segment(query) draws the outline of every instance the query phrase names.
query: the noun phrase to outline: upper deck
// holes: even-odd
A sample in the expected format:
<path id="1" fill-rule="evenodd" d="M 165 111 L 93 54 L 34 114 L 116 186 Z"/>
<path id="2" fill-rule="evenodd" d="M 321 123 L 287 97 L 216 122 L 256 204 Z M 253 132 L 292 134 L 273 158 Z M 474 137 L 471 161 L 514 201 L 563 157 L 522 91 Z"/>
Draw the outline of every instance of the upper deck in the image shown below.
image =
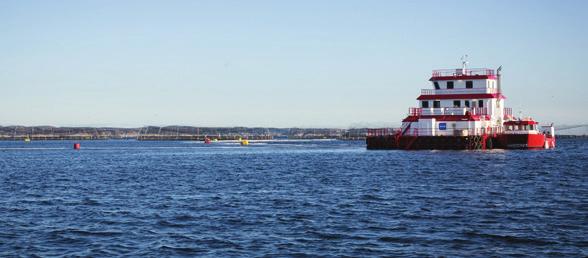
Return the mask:
<path id="1" fill-rule="evenodd" d="M 433 70 L 431 76 L 430 81 L 458 80 L 479 79 L 497 79 L 496 74 L 494 70 L 486 68 L 475 68 L 471 69 L 459 68 L 457 69 L 443 69 Z"/>

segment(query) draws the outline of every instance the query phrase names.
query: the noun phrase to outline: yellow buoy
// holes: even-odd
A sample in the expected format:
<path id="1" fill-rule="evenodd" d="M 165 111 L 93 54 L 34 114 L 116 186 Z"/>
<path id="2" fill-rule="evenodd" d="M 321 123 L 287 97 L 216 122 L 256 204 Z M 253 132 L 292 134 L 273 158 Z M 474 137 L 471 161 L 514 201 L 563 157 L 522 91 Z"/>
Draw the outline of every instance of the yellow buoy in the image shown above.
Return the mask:
<path id="1" fill-rule="evenodd" d="M 249 145 L 249 141 L 246 139 L 242 140 L 241 140 L 240 144 L 241 142 L 241 145 Z"/>

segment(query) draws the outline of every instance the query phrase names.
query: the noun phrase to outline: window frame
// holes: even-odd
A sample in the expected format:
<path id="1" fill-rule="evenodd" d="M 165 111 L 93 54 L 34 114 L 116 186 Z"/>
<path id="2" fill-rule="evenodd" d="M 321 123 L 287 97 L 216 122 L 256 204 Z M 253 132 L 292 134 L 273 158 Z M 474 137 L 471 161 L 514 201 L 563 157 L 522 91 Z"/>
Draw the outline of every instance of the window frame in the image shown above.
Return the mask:
<path id="1" fill-rule="evenodd" d="M 473 87 L 473 81 L 466 81 L 466 85 L 465 88 L 470 89 L 474 88 Z"/>

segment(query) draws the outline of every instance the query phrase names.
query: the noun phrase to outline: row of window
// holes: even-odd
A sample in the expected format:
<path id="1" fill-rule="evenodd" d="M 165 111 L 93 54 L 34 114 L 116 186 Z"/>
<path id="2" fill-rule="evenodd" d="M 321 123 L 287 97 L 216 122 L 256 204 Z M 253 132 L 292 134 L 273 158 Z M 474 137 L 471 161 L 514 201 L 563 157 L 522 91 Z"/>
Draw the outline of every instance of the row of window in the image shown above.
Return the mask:
<path id="1" fill-rule="evenodd" d="M 463 100 L 463 106 L 468 108 L 472 107 L 476 107 L 476 101 Z M 456 107 L 462 107 L 462 101 L 460 100 L 454 100 L 453 102 L 453 106 Z M 436 100 L 434 101 L 433 102 L 433 108 L 441 108 L 440 101 Z M 422 101 L 421 103 L 421 107 L 424 108 L 429 108 L 429 101 Z M 485 106 L 483 100 L 478 100 L 477 102 L 477 106 L 481 108 Z"/>
<path id="2" fill-rule="evenodd" d="M 446 84 L 446 88 L 449 89 L 454 89 L 454 81 L 447 81 Z M 473 88 L 473 81 L 466 81 L 466 88 L 471 89 L 469 88 Z M 435 89 L 440 89 L 440 87 L 439 82 L 435 81 L 434 84 Z"/>
<path id="3" fill-rule="evenodd" d="M 517 130 L 537 130 L 537 129 L 536 125 L 508 125 L 506 129 L 510 131 Z"/>

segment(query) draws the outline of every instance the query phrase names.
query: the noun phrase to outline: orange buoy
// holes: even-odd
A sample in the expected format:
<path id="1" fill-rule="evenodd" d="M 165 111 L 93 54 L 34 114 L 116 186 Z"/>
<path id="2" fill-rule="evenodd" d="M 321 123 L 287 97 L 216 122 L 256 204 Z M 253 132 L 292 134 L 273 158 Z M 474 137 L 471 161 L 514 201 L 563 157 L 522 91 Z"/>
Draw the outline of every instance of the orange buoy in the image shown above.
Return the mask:
<path id="1" fill-rule="evenodd" d="M 81 146 L 80 147 L 80 143 L 74 143 L 73 147 L 75 150 L 79 150 Z"/>

